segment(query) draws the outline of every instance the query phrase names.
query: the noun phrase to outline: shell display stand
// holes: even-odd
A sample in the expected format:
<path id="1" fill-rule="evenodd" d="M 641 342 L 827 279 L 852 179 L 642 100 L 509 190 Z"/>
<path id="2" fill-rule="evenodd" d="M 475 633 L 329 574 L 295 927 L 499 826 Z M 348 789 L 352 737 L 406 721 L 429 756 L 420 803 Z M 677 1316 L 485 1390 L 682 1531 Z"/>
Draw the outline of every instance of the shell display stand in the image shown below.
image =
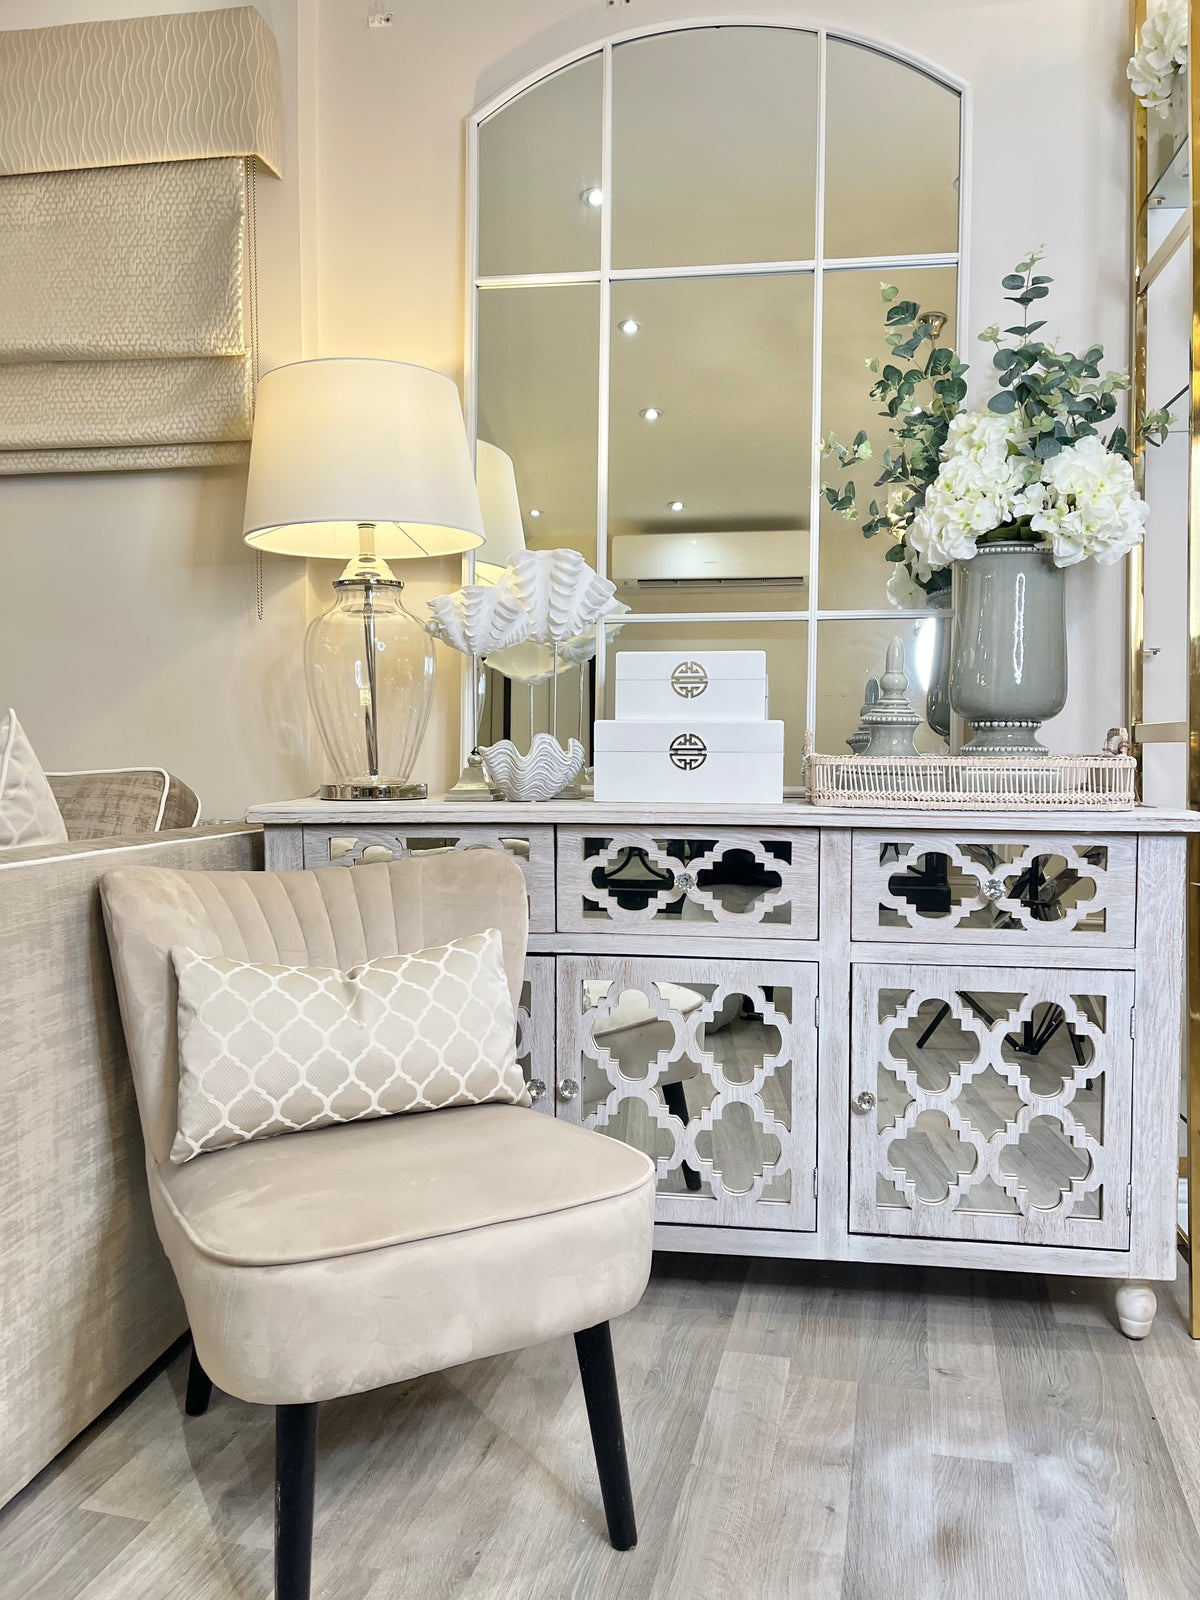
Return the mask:
<path id="1" fill-rule="evenodd" d="M 249 818 L 264 825 L 267 867 L 342 871 L 431 849 L 501 849 L 520 865 L 529 891 L 530 933 L 517 1048 L 538 1109 L 638 1145 L 657 1161 L 656 1244 L 667 1250 L 1085 1275 L 1117 1281 L 1116 1316 L 1131 1338 L 1145 1334 L 1154 1310 L 1153 1281 L 1174 1278 L 1178 1096 L 1184 1021 L 1185 835 L 1200 830 L 1200 813 L 1119 809 L 1001 804 L 993 793 L 935 809 L 926 793 L 915 806 L 709 805 L 583 801 L 347 804 L 304 800 L 255 807 Z M 1094 757 L 1084 769 L 1123 773 L 1119 759 Z"/>

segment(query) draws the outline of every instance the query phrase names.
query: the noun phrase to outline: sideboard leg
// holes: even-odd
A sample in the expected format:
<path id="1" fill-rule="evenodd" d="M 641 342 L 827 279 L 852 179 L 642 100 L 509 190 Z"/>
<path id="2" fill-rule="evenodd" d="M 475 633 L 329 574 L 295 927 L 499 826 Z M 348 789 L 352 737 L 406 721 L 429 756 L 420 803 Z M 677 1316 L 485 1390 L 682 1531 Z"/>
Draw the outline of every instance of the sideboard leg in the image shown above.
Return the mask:
<path id="1" fill-rule="evenodd" d="M 1153 1287 L 1147 1282 L 1131 1280 L 1118 1285 L 1115 1298 L 1117 1317 L 1122 1332 L 1130 1339 L 1143 1339 L 1150 1333 L 1157 1307 L 1157 1298 Z"/>

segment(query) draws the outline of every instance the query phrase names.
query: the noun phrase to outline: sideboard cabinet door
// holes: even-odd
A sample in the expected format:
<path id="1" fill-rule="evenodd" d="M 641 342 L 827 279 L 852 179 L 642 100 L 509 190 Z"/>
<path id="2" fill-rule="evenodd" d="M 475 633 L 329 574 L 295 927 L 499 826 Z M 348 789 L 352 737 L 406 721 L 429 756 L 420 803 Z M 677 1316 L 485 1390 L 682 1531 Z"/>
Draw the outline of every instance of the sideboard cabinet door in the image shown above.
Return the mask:
<path id="1" fill-rule="evenodd" d="M 1035 969 L 858 965 L 853 974 L 850 1228 L 858 1233 L 1075 1247 L 1128 1249 L 1133 1053 L 1132 1031 L 1133 973 Z"/>
<path id="2" fill-rule="evenodd" d="M 725 938 L 732 936 L 809 940 L 817 938 L 819 837 L 816 830 L 692 827 L 558 829 L 558 928 L 560 932 L 675 931 Z"/>
<path id="3" fill-rule="evenodd" d="M 656 1219 L 664 1222 L 804 1231 L 815 1229 L 814 1175 L 816 1152 L 816 965 L 812 963 L 564 956 L 558 958 L 558 1114 L 642 1149 L 658 1164 Z"/>
<path id="4" fill-rule="evenodd" d="M 534 1109 L 553 1116 L 555 1111 L 555 962 L 551 955 L 528 955 L 526 959 L 522 988 L 517 1010 L 517 1060 L 530 1092 Z"/>

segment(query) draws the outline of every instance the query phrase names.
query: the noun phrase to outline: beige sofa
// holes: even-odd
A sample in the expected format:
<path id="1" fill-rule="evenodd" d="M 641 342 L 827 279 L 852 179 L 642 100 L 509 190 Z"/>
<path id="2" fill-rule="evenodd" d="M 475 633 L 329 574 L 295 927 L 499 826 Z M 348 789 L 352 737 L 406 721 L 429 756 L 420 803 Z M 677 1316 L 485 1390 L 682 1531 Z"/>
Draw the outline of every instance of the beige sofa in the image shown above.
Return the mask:
<path id="1" fill-rule="evenodd" d="M 0 1505 L 20 1489 L 184 1331 L 186 1318 L 150 1216 L 140 1129 L 99 905 L 97 880 L 114 866 L 147 865 L 204 870 L 260 868 L 261 832 L 243 825 L 197 828 L 168 825 L 196 818 L 196 797 L 164 773 L 50 775 L 71 842 L 58 847 L 0 850 L 0 1440 Z M 104 826 L 110 837 L 80 837 Z"/>

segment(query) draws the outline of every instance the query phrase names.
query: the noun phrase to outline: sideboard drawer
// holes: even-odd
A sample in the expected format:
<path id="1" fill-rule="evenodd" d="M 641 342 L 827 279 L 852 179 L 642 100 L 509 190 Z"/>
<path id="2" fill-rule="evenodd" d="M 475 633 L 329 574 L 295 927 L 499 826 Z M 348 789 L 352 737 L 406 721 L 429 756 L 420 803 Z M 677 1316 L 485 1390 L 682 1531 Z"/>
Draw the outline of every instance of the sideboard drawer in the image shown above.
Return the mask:
<path id="1" fill-rule="evenodd" d="M 555 924 L 554 899 L 554 842 L 552 826 L 493 828 L 477 824 L 394 826 L 353 823 L 331 827 L 305 826 L 303 858 L 305 868 L 344 867 L 366 862 L 396 860 L 417 855 L 423 851 L 484 849 L 501 849 L 518 863 L 525 877 L 529 898 L 531 932 L 553 932 Z"/>
<path id="2" fill-rule="evenodd" d="M 855 832 L 852 845 L 852 937 L 855 941 L 1004 945 L 1040 943 L 1093 949 L 1098 945 L 1130 948 L 1134 946 L 1137 875 L 1137 843 L 1135 838 L 1102 834 L 1027 835 L 1011 832 Z"/>
<path id="3" fill-rule="evenodd" d="M 695 827 L 685 831 L 675 828 L 644 830 L 620 827 L 558 830 L 557 920 L 559 932 L 684 929 L 690 934 L 761 936 L 765 938 L 811 940 L 817 937 L 819 840 L 816 831 Z"/>

